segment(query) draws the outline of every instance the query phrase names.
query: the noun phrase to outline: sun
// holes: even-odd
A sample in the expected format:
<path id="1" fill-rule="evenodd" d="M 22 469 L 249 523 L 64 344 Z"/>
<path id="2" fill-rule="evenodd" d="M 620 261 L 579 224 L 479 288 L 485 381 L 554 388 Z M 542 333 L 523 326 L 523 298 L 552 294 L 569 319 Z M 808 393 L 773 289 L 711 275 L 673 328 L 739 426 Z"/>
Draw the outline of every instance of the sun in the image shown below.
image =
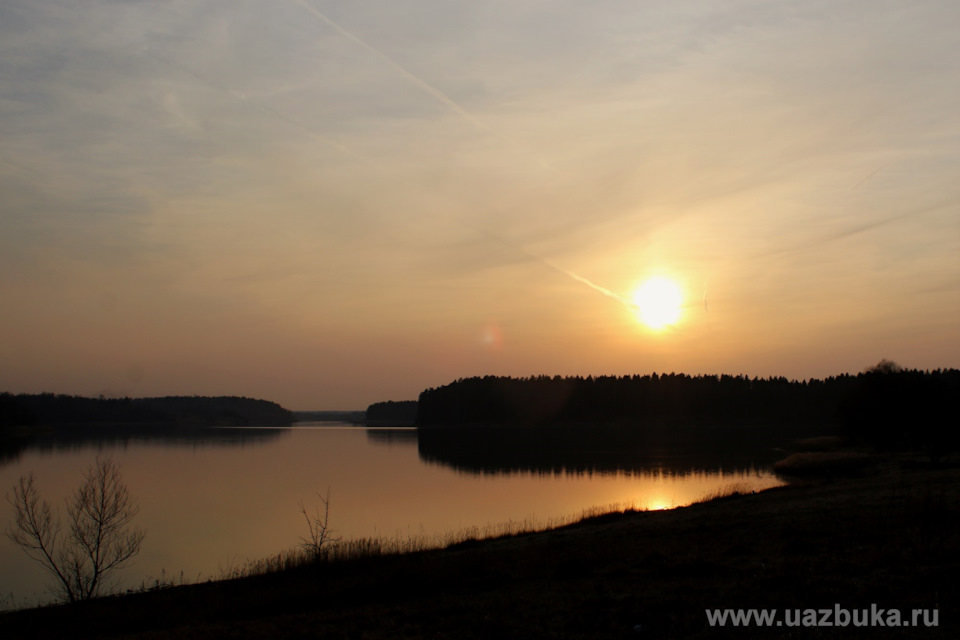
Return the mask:
<path id="1" fill-rule="evenodd" d="M 643 282 L 632 294 L 632 303 L 636 308 L 640 321 L 652 330 L 660 330 L 677 323 L 680 318 L 683 299 L 682 292 L 678 284 L 671 279 L 661 276 L 654 276 Z"/>

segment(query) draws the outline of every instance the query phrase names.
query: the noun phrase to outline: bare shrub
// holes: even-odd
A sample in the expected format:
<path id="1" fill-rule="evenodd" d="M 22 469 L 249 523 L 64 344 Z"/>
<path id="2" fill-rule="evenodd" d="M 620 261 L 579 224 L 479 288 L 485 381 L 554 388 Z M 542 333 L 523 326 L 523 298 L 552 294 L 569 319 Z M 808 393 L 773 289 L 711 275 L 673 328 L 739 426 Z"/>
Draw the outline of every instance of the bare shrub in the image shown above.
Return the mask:
<path id="1" fill-rule="evenodd" d="M 98 596 L 112 573 L 138 554 L 145 534 L 142 530 L 128 527 L 140 509 L 122 479 L 117 465 L 109 458 L 99 458 L 87 471 L 83 483 L 66 502 L 67 522 L 66 532 L 62 526 L 59 513 L 39 493 L 32 473 L 20 479 L 7 497 L 15 512 L 15 519 L 6 532 L 7 537 L 47 570 L 55 579 L 54 591 L 64 600 L 73 602 Z"/>
<path id="2" fill-rule="evenodd" d="M 333 535 L 334 531 L 329 525 L 330 501 L 330 492 L 329 487 L 325 496 L 316 493 L 321 504 L 315 505 L 313 514 L 309 513 L 302 501 L 298 504 L 308 526 L 308 537 L 301 538 L 301 548 L 313 557 L 318 559 L 326 557 L 333 546 L 339 542 L 340 538 Z"/>

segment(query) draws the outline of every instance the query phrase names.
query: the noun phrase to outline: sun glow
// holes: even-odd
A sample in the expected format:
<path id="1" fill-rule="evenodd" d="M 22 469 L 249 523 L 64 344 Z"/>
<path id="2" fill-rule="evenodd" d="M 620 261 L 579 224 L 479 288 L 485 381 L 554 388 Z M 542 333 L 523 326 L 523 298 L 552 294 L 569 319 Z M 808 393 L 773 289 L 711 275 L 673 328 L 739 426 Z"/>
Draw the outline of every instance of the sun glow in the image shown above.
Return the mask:
<path id="1" fill-rule="evenodd" d="M 661 330 L 678 322 L 681 316 L 682 294 L 680 287 L 671 279 L 661 276 L 656 276 L 648 279 L 635 290 L 631 298 L 641 322 L 651 329 L 656 330 Z"/>

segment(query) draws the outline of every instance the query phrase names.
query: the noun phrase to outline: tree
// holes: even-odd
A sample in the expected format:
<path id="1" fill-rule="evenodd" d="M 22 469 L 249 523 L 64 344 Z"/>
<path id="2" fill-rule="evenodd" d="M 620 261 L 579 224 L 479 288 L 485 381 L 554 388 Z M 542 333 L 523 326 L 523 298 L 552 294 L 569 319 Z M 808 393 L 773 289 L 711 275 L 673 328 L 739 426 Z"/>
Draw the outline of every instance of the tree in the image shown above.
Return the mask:
<path id="1" fill-rule="evenodd" d="M 7 537 L 55 577 L 55 591 L 65 600 L 74 602 L 98 596 L 110 575 L 138 553 L 145 535 L 144 531 L 128 527 L 140 509 L 122 479 L 118 467 L 111 458 L 99 458 L 87 471 L 83 483 L 66 502 L 68 525 L 66 532 L 62 527 L 59 513 L 40 494 L 35 484 L 33 474 L 20 478 L 7 498 L 15 510 L 15 519 L 6 532 Z"/>
<path id="2" fill-rule="evenodd" d="M 864 373 L 869 374 L 879 374 L 886 375 L 899 373 L 903 370 L 897 363 L 884 358 L 880 360 L 877 364 L 870 367 L 864 370 Z"/>
<path id="3" fill-rule="evenodd" d="M 330 492 L 329 487 L 326 496 L 322 496 L 318 492 L 317 496 L 322 506 L 322 516 L 320 505 L 316 506 L 313 514 L 309 513 L 303 502 L 299 502 L 300 510 L 308 524 L 308 538 L 301 538 L 301 548 L 315 558 L 319 559 L 325 556 L 330 546 L 339 542 L 341 538 L 333 536 L 334 530 L 329 526 Z"/>

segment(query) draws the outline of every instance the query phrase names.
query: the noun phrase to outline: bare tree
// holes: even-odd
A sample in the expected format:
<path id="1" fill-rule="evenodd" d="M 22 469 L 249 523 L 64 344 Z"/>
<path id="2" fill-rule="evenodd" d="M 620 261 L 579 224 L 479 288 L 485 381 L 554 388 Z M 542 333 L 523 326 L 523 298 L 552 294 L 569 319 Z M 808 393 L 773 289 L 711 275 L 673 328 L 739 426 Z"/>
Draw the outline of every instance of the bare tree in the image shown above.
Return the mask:
<path id="1" fill-rule="evenodd" d="M 73 602 L 99 596 L 109 575 L 139 553 L 145 534 L 142 530 L 128 527 L 140 509 L 122 479 L 118 467 L 111 458 L 98 458 L 94 466 L 87 470 L 83 483 L 65 503 L 69 524 L 65 532 L 62 526 L 59 515 L 41 495 L 35 485 L 33 474 L 20 478 L 7 499 L 15 509 L 15 520 L 6 533 L 7 537 L 45 568 L 56 580 L 55 590 L 63 599 Z"/>
<path id="2" fill-rule="evenodd" d="M 330 491 L 328 487 L 326 497 L 316 493 L 321 505 L 315 505 L 314 513 L 310 514 L 301 500 L 299 504 L 300 510 L 308 524 L 308 538 L 301 538 L 301 548 L 316 558 L 321 558 L 327 553 L 330 547 L 341 540 L 333 535 L 334 531 L 329 524 L 330 498 Z"/>

